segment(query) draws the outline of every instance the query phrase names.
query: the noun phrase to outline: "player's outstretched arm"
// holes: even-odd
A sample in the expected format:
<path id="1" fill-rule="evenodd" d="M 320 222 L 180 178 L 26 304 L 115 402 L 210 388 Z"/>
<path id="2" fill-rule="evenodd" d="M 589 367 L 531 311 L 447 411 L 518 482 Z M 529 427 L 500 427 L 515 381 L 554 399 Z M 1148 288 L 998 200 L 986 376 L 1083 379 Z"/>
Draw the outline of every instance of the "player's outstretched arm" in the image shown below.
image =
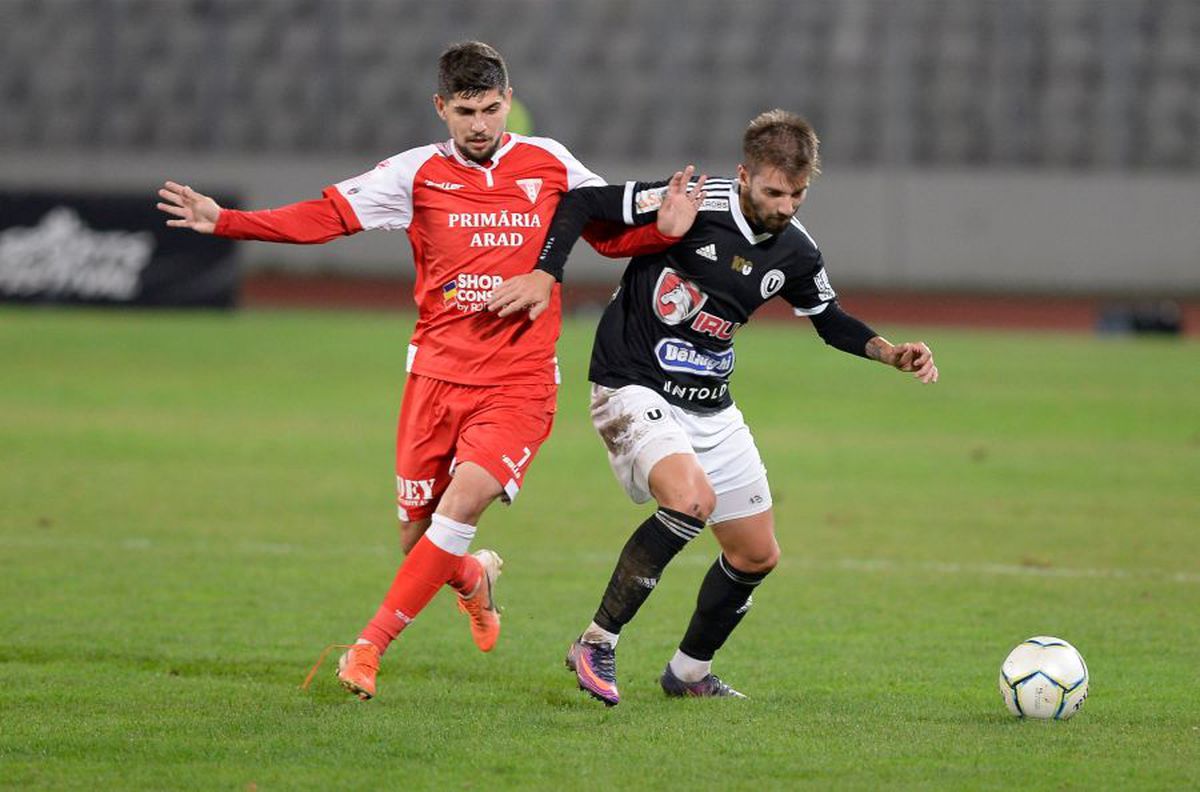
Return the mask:
<path id="1" fill-rule="evenodd" d="M 213 234 L 222 209 L 211 197 L 195 191 L 189 186 L 179 184 L 172 181 L 166 181 L 163 187 L 157 192 L 162 201 L 157 203 L 157 208 L 175 218 L 166 221 L 166 225 L 171 227 L 188 228 L 201 234 Z"/>
<path id="2" fill-rule="evenodd" d="M 930 348 L 923 342 L 906 342 L 894 345 L 878 335 L 867 341 L 867 357 L 877 360 L 893 367 L 900 371 L 913 373 L 915 378 L 925 384 L 938 382 L 939 373 Z"/>

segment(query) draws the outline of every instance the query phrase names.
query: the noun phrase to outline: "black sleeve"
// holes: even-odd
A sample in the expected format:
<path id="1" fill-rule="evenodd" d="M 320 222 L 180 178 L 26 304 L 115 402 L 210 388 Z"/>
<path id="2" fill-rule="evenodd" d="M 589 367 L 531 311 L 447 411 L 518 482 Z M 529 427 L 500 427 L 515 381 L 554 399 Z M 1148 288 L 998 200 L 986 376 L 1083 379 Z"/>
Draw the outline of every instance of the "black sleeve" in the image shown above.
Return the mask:
<path id="1" fill-rule="evenodd" d="M 835 298 L 820 312 L 809 316 L 818 333 L 825 343 L 839 350 L 866 358 L 866 343 L 878 334 L 864 323 L 842 310 Z"/>
<path id="2" fill-rule="evenodd" d="M 664 189 L 666 182 L 646 183 L 630 182 L 623 185 L 579 188 L 564 193 L 553 216 L 536 268 L 549 273 L 561 282 L 566 261 L 570 251 L 588 223 L 596 220 L 622 223 L 632 226 L 643 225 L 656 220 L 658 205 L 661 201 L 661 191 L 657 204 L 645 198 L 647 191 Z"/>

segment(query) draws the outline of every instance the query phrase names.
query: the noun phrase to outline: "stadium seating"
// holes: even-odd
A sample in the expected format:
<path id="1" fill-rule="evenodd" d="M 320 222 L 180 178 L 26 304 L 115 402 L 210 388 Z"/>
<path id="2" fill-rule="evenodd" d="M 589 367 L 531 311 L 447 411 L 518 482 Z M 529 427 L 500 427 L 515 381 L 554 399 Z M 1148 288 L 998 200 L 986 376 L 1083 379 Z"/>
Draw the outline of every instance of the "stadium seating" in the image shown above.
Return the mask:
<path id="1" fill-rule="evenodd" d="M 708 167 L 725 164 L 748 117 L 780 105 L 807 114 L 826 141 L 825 159 L 845 164 L 950 167 L 1200 170 L 1200 4 L 1190 0 L 910 0 L 758 0 L 689 0 L 685 15 L 672 0 L 569 3 L 556 0 L 495 0 L 485 3 L 415 0 L 5 0 L 0 7 L 0 146 L 10 149 L 207 150 L 286 153 L 333 152 L 375 156 L 443 135 L 444 130 L 426 107 L 434 90 L 433 61 L 447 42 L 480 36 L 496 44 L 509 59 L 518 93 L 534 116 L 536 131 L 562 138 L 584 159 L 658 159 L 684 150 Z"/>

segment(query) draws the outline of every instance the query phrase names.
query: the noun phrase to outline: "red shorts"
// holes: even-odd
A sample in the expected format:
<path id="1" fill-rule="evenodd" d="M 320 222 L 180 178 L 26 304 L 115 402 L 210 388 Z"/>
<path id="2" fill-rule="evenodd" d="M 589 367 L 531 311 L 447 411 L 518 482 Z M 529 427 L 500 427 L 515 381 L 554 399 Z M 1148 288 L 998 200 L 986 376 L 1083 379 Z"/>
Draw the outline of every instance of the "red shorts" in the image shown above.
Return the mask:
<path id="1" fill-rule="evenodd" d="M 526 470 L 551 431 L 556 407 L 556 385 L 517 385 L 477 386 L 457 384 L 410 373 L 406 384 L 397 429 L 396 474 L 398 514 L 402 521 L 415 521 L 430 517 L 449 483 L 455 465 L 470 461 L 488 471 L 503 488 L 503 498 L 510 503 L 518 493 Z"/>

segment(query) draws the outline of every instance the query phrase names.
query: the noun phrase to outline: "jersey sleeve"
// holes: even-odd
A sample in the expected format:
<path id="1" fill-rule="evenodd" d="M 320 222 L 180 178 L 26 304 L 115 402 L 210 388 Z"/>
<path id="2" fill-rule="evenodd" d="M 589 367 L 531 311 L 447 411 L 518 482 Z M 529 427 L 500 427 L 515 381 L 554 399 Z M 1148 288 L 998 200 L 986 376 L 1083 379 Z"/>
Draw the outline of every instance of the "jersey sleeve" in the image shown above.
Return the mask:
<path id="1" fill-rule="evenodd" d="M 567 180 L 567 189 L 572 190 L 583 187 L 607 186 L 605 180 L 583 165 L 564 145 L 553 139 L 544 137 L 521 138 L 526 142 L 543 149 L 552 155 L 562 163 L 566 170 Z"/>
<path id="2" fill-rule="evenodd" d="M 435 146 L 425 146 L 398 154 L 383 161 L 370 171 L 334 184 L 333 188 L 342 201 L 338 202 L 339 211 L 353 213 L 353 222 L 347 225 L 357 224 L 364 229 L 404 230 L 411 223 L 413 211 L 413 186 L 416 174 L 422 165 L 438 152 Z"/>
<path id="3" fill-rule="evenodd" d="M 793 307 L 796 316 L 813 316 L 821 313 L 838 297 L 829 280 L 820 251 L 813 244 L 797 254 L 795 270 L 788 274 L 780 295 Z M 812 239 L 804 232 L 810 243 Z"/>
<path id="4" fill-rule="evenodd" d="M 322 199 L 296 203 L 275 209 L 252 211 L 222 209 L 213 233 L 224 238 L 303 244 L 318 244 L 362 230 L 357 225 L 348 224 L 344 210 L 337 205 L 339 196 L 329 187 Z"/>
<path id="5" fill-rule="evenodd" d="M 657 217 L 657 211 L 661 206 L 668 188 L 668 180 L 653 182 L 626 182 L 622 201 L 623 221 L 626 225 L 640 225 L 651 222 Z"/>
<path id="6" fill-rule="evenodd" d="M 593 221 L 584 228 L 583 237 L 598 253 L 609 258 L 628 258 L 662 252 L 678 242 L 681 238 L 668 236 L 660 232 L 656 225 L 651 224 L 630 228 L 620 223 Z"/>

